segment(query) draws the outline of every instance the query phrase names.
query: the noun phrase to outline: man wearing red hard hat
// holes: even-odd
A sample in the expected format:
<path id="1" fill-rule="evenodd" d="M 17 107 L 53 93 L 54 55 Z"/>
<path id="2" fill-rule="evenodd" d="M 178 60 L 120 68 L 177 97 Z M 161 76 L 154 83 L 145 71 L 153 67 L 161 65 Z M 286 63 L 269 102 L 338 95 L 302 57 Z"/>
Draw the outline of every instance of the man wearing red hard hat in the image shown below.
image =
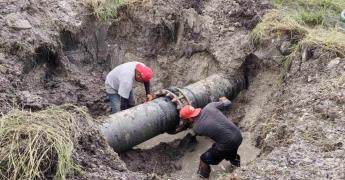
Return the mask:
<path id="1" fill-rule="evenodd" d="M 195 108 L 190 105 L 184 106 L 180 111 L 180 117 L 185 123 L 189 125 L 196 134 L 202 136 L 206 136 L 210 138 L 215 141 L 211 148 L 204 153 L 200 156 L 200 162 L 198 172 L 199 176 L 205 178 L 209 178 L 210 173 L 211 169 L 210 165 L 217 165 L 224 159 L 228 160 L 234 165 L 240 167 L 240 157 L 237 153 L 239 147 L 242 141 L 242 136 L 239 128 L 220 111 L 229 108 L 231 102 L 225 97 L 219 98 L 219 102 L 213 102 L 206 105 L 203 109 Z M 180 131 L 184 129 L 178 128 Z M 182 127 L 187 127 L 183 125 Z"/>
<path id="2" fill-rule="evenodd" d="M 153 97 L 150 92 L 150 81 L 153 75 L 152 70 L 144 64 L 139 62 L 128 62 L 120 65 L 116 67 L 110 72 L 108 74 L 105 81 L 105 87 L 110 101 L 111 107 L 111 113 L 115 113 L 121 110 L 124 110 L 134 106 L 135 102 L 133 94 L 133 86 L 134 80 L 138 82 L 144 83 L 146 93 L 146 97 L 145 101 L 152 101 Z"/>

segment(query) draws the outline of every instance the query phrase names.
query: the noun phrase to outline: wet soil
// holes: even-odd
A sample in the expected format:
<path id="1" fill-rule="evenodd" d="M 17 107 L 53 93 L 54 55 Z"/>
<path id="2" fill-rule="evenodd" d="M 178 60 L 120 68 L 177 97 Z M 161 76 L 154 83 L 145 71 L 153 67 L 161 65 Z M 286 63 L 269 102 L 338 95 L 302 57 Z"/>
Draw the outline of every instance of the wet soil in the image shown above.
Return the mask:
<path id="1" fill-rule="evenodd" d="M 122 154 L 120 154 L 120 158 L 125 162 L 129 170 L 136 172 L 141 172 L 149 174 L 153 173 L 157 174 L 161 176 L 168 176 L 170 177 L 173 172 L 181 170 L 182 166 L 178 163 L 175 163 L 184 156 L 187 151 L 193 151 L 197 143 L 195 136 L 188 134 L 181 139 L 176 139 L 171 142 L 165 143 L 166 142 L 150 141 L 153 143 L 160 143 L 152 148 L 148 149 L 138 149 L 130 150 Z"/>
<path id="2" fill-rule="evenodd" d="M 189 135 L 188 132 L 183 132 L 176 135 L 170 135 L 164 134 L 151 139 L 139 145 L 132 150 L 122 154 L 120 154 L 120 158 L 125 162 L 129 170 L 136 172 L 141 172 L 150 174 L 154 173 L 164 177 L 168 177 L 171 179 L 198 179 L 197 171 L 201 154 L 211 147 L 214 142 L 210 139 L 206 137 L 197 137 L 194 139 Z M 254 160 L 259 153 L 260 150 L 255 147 L 251 141 L 251 134 L 247 132 L 243 133 L 244 140 L 239 149 L 239 153 L 241 156 L 241 164 L 245 165 Z M 212 167 L 211 179 L 216 179 L 222 177 L 233 170 L 234 168 L 229 162 L 224 160 L 218 165 Z"/>

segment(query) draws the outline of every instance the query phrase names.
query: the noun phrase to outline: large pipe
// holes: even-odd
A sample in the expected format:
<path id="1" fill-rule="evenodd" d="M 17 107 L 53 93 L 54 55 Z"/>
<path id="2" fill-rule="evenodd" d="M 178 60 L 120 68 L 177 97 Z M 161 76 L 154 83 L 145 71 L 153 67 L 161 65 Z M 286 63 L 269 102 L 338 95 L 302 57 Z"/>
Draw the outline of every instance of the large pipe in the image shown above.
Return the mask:
<path id="1" fill-rule="evenodd" d="M 175 103 L 171 101 L 171 99 L 167 97 L 160 97 L 150 102 L 139 105 L 112 115 L 106 121 L 101 127 L 101 131 L 110 146 L 117 152 L 121 152 L 130 149 L 130 148 L 162 133 L 171 131 L 175 129 L 179 123 L 178 111 Z M 230 78 L 226 78 L 219 74 L 217 74 L 187 86 L 179 90 L 192 105 L 196 107 L 203 107 L 210 102 L 217 101 L 219 97 L 225 96 L 231 100 L 235 98 L 240 91 L 246 87 L 245 80 L 243 76 L 234 77 Z"/>

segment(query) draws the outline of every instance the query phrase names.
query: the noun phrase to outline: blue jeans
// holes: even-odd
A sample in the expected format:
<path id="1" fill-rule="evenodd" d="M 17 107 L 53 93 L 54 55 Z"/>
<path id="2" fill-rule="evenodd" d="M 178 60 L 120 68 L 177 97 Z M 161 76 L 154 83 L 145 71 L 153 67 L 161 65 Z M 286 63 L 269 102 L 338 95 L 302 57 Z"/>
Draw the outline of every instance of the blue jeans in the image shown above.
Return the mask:
<path id="1" fill-rule="evenodd" d="M 121 98 L 118 94 L 111 94 L 107 93 L 108 97 L 110 101 L 111 109 L 111 113 L 113 114 L 126 109 L 121 109 Z M 134 94 L 133 96 L 133 91 L 131 91 L 129 97 L 130 98 L 124 101 L 122 101 L 122 103 L 127 103 L 129 104 L 125 107 L 131 107 L 135 105 Z"/>

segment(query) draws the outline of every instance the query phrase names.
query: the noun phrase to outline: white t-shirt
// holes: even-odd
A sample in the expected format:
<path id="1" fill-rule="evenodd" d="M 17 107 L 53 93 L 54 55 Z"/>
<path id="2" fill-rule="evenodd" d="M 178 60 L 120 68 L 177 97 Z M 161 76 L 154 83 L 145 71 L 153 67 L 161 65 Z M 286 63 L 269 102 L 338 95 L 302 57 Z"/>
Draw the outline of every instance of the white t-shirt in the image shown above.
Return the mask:
<path id="1" fill-rule="evenodd" d="M 105 81 L 106 87 L 109 86 L 114 90 L 123 98 L 128 99 L 131 91 L 133 87 L 133 83 L 135 78 L 135 69 L 137 64 L 141 64 L 144 65 L 143 63 L 132 61 L 134 62 L 128 62 L 120 65 L 116 67 L 110 72 L 108 74 Z M 111 93 L 110 94 L 114 93 L 114 92 L 106 88 L 107 93 Z"/>

